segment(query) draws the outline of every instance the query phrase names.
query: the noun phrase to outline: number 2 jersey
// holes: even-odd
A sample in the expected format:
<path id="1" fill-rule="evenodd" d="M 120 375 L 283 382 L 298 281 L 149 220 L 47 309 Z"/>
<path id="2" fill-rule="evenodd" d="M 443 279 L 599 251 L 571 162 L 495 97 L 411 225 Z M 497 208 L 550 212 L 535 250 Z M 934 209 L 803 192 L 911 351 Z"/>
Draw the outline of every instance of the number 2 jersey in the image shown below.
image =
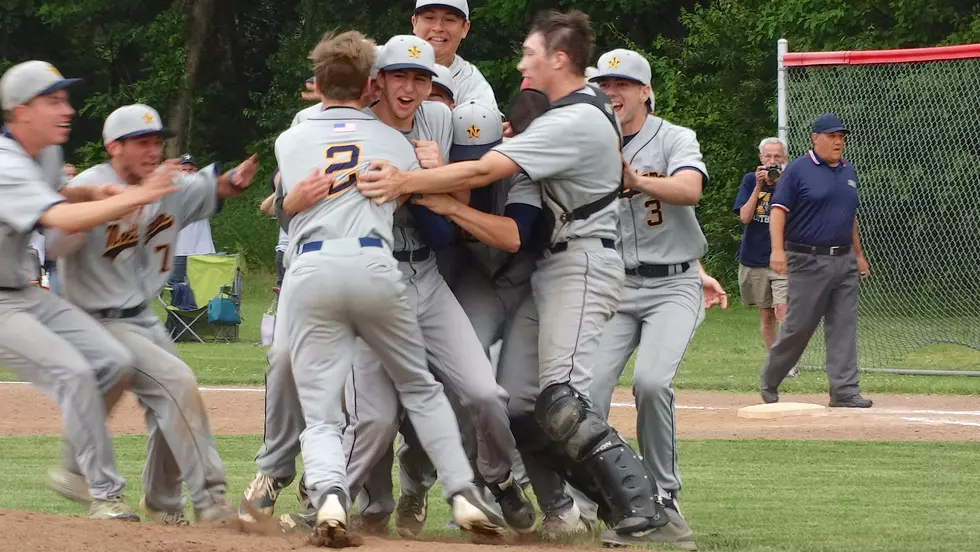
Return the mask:
<path id="1" fill-rule="evenodd" d="M 175 182 L 179 190 L 137 210 L 122 219 L 98 226 L 83 235 L 65 235 L 59 232 L 48 233 L 53 248 L 67 240 L 74 242 L 58 260 L 63 293 L 66 299 L 89 312 L 106 309 L 126 309 L 136 307 L 153 299 L 166 284 L 173 266 L 174 248 L 180 230 L 190 223 L 210 217 L 218 208 L 216 165 L 211 165 L 196 173 L 178 176 Z M 67 186 L 112 184 L 127 186 L 113 168 L 107 162 L 93 167 L 77 175 Z M 195 298 L 199 304 L 211 298 Z"/>
<path id="2" fill-rule="evenodd" d="M 640 264 L 662 265 L 692 262 L 702 257 L 707 252 L 707 243 L 696 216 L 694 206 L 668 205 L 637 190 L 626 189 L 620 196 L 621 251 L 626 269 L 636 268 Z M 649 114 L 644 124 L 623 148 L 623 156 L 633 169 L 645 176 L 672 176 L 681 169 L 693 169 L 703 174 L 703 182 L 707 185 L 707 172 L 695 133 L 690 130 Z"/>
<path id="3" fill-rule="evenodd" d="M 356 188 L 360 175 L 364 173 L 372 160 L 386 160 L 401 171 L 414 170 L 419 166 L 412 146 L 402 133 L 382 123 L 371 113 L 347 107 L 329 107 L 282 133 L 276 141 L 275 150 L 281 177 L 280 189 L 286 195 L 314 171 L 335 173 L 336 179 L 326 197 L 310 208 L 295 215 L 289 222 L 290 247 L 286 254 L 287 262 L 295 254 L 297 245 L 312 241 L 346 238 L 374 237 L 382 240 L 389 251 L 393 249 L 393 220 L 396 202 L 392 201 L 380 206 L 363 196 Z"/>

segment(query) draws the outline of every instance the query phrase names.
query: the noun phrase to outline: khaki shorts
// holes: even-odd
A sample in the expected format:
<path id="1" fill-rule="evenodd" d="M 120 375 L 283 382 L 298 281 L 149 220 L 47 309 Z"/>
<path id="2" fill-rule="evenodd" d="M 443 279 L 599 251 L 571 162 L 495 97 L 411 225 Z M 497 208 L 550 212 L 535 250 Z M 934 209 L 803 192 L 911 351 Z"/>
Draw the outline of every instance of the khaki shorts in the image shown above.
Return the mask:
<path id="1" fill-rule="evenodd" d="M 775 305 L 787 304 L 787 280 L 785 276 L 780 276 L 767 267 L 749 267 L 740 264 L 738 277 L 741 296 L 743 304 L 760 308 L 771 308 Z"/>

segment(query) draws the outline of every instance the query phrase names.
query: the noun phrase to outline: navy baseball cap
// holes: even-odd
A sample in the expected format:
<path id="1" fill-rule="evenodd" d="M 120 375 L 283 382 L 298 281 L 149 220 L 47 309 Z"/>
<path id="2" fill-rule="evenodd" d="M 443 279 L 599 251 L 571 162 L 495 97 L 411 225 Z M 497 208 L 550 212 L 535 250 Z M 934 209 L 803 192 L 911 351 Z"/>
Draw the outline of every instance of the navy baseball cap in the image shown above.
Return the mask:
<path id="1" fill-rule="evenodd" d="M 189 164 L 197 166 L 196 159 L 193 155 L 189 154 L 182 154 L 179 159 L 179 164 L 181 165 L 185 164 Z"/>
<path id="2" fill-rule="evenodd" d="M 839 117 L 832 113 L 824 113 L 816 118 L 811 125 L 811 132 L 821 134 L 826 134 L 838 132 L 849 133 L 849 132 L 844 123 Z"/>

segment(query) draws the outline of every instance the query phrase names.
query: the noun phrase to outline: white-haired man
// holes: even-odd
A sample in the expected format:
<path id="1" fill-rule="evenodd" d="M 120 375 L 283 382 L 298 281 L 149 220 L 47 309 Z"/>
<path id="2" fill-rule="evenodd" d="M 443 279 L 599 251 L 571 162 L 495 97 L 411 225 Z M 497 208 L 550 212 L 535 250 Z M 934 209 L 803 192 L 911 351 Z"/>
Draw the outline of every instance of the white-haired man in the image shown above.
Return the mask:
<path id="1" fill-rule="evenodd" d="M 739 216 L 744 228 L 739 254 L 739 285 L 743 304 L 759 308 L 762 338 L 767 350 L 771 349 L 777 335 L 777 323 L 782 324 L 787 315 L 787 278 L 772 271 L 769 266 L 771 247 L 769 227 L 771 200 L 780 176 L 788 161 L 786 144 L 781 138 L 770 137 L 762 140 L 759 145 L 760 164 L 755 170 L 744 175 L 732 210 Z M 789 376 L 798 374 L 795 367 Z"/>

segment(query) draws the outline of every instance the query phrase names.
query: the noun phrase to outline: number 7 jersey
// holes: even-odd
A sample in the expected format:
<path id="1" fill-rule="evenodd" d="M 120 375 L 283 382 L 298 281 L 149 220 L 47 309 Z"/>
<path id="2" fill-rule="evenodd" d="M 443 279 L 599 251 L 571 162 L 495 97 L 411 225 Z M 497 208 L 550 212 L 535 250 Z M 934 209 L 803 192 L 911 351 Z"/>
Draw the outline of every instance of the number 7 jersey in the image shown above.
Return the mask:
<path id="1" fill-rule="evenodd" d="M 71 244 L 72 252 L 62 255 L 59 261 L 60 277 L 65 298 L 88 312 L 106 309 L 129 309 L 152 300 L 166 284 L 173 266 L 174 248 L 179 232 L 184 226 L 212 215 L 218 207 L 216 166 L 210 165 L 197 173 L 181 176 L 176 180 L 179 190 L 119 220 L 95 227 L 83 236 L 84 242 Z M 71 180 L 68 186 L 109 184 L 126 185 L 107 162 L 88 169 Z M 56 232 L 50 232 L 53 241 L 78 239 Z"/>
<path id="2" fill-rule="evenodd" d="M 620 194 L 621 249 L 626 269 L 635 268 L 641 264 L 661 265 L 691 262 L 702 257 L 707 252 L 707 243 L 696 216 L 694 206 L 669 205 L 640 191 L 627 189 Z M 623 156 L 634 170 L 645 176 L 671 176 L 681 169 L 693 169 L 701 173 L 706 186 L 708 178 L 706 169 L 695 133 L 690 130 L 649 114 L 640 130 L 623 148 Z"/>
<path id="3" fill-rule="evenodd" d="M 376 205 L 357 190 L 358 179 L 372 161 L 385 159 L 401 171 L 413 170 L 419 167 L 412 144 L 399 131 L 387 126 L 370 113 L 346 107 L 329 107 L 282 133 L 276 141 L 275 150 L 281 179 L 280 188 L 287 195 L 315 170 L 323 174 L 334 172 L 336 179 L 325 198 L 292 218 L 287 229 L 291 246 L 286 255 L 286 265 L 295 253 L 295 246 L 310 241 L 346 238 L 374 237 L 382 240 L 390 252 L 393 245 L 393 220 L 396 202 L 391 201 L 383 205 Z"/>

